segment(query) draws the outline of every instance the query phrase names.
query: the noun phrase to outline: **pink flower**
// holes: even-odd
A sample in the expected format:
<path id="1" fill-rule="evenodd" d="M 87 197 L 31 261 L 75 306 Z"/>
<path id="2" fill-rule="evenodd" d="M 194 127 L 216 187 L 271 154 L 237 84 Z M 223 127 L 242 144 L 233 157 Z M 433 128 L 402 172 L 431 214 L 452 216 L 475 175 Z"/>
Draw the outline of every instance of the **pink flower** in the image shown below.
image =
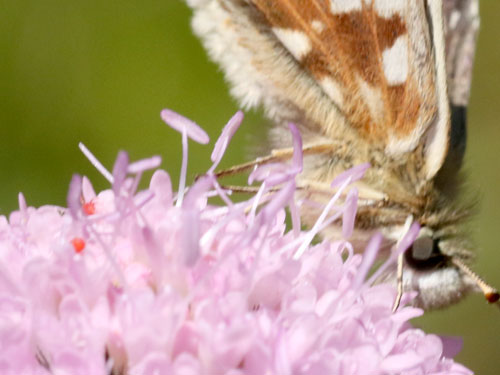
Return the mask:
<path id="1" fill-rule="evenodd" d="M 226 206 L 215 206 L 210 203 L 211 196 L 227 193 L 217 183 L 211 170 L 184 192 L 173 193 L 169 175 L 160 169 L 155 172 L 147 190 L 136 191 L 142 171 L 159 167 L 158 156 L 130 164 L 126 153 L 120 153 L 111 173 L 82 145 L 84 152 L 112 184 L 112 189 L 96 194 L 87 178 L 73 177 L 68 195 L 68 208 L 45 206 L 37 209 L 27 206 L 20 195 L 20 209 L 6 218 L 0 216 L 0 374 L 25 374 L 171 374 L 176 375 L 353 374 L 472 374 L 442 354 L 455 351 L 453 342 L 446 346 L 440 338 L 411 327 L 408 320 L 423 313 L 420 309 L 402 306 L 393 314 L 392 307 L 396 294 L 393 287 L 385 284 L 371 285 L 366 276 L 376 256 L 382 238 L 378 235 L 371 240 L 362 256 L 347 242 L 353 228 L 358 193 L 350 184 L 361 177 L 368 166 L 357 167 L 333 181 L 339 190 L 326 207 L 315 226 L 308 231 L 300 230 L 300 205 L 294 198 L 296 176 L 302 169 L 301 142 L 297 130 L 292 126 L 295 150 L 291 163 L 259 167 L 252 176 L 263 183 L 260 192 L 246 201 L 234 203 L 225 195 Z M 199 142 L 208 142 L 206 135 L 196 124 L 166 109 L 162 114 L 165 120 L 182 133 L 186 147 L 188 136 Z M 312 244 L 313 236 L 331 220 L 342 225 L 343 238 Z M 230 121 L 219 142 L 212 159 L 217 165 L 242 116 L 240 112 Z M 419 232 L 414 225 L 397 251 L 404 251 Z M 286 206 L 295 214 L 292 231 L 285 228 Z M 347 195 L 345 202 L 337 200 L 341 192 Z M 264 194 L 277 187 L 279 191 L 275 195 Z"/>

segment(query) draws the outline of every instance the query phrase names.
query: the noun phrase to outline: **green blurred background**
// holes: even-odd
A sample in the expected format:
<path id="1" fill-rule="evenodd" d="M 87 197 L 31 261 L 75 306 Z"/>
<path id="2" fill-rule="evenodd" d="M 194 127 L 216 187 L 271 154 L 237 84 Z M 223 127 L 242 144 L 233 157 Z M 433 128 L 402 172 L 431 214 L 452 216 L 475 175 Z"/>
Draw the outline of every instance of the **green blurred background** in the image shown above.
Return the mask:
<path id="1" fill-rule="evenodd" d="M 186 115 L 202 125 L 214 141 L 227 120 L 237 109 L 235 102 L 229 97 L 221 74 L 215 65 L 209 62 L 199 42 L 190 32 L 190 10 L 179 0 L 114 1 L 0 0 L 0 214 L 6 214 L 17 208 L 17 192 L 22 191 L 30 205 L 55 204 L 64 205 L 67 187 L 73 172 L 89 175 L 98 190 L 107 186 L 78 150 L 77 143 L 83 141 L 107 167 L 111 167 L 118 150 L 126 149 L 134 160 L 159 153 L 163 158 L 162 167 L 168 170 L 176 182 L 180 163 L 180 136 L 161 122 L 159 115 L 161 109 L 168 107 Z M 466 166 L 469 175 L 468 187 L 482 197 L 482 210 L 473 222 L 474 235 L 480 250 L 476 270 L 490 281 L 500 287 L 500 247 L 496 235 L 500 233 L 500 103 L 500 53 L 498 17 L 500 2 L 496 0 L 483 0 L 481 4 L 482 23 L 469 116 L 469 133 Z M 465 347 L 457 359 L 481 375 L 500 373 L 500 309 L 486 305 L 481 296 L 472 296 L 458 306 L 428 314 L 414 323 L 431 332 L 464 337 Z M 248 114 L 224 161 L 226 165 L 246 160 L 263 134 L 264 124 L 257 114 Z M 190 176 L 203 171 L 209 166 L 210 147 L 190 144 Z"/>

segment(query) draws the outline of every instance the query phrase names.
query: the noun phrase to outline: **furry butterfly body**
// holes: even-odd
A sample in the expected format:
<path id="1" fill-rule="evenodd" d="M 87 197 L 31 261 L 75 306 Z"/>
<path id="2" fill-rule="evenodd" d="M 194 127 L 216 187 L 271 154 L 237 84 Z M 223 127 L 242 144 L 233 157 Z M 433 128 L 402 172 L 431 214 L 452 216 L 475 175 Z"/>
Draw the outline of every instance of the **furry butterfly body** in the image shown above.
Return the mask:
<path id="1" fill-rule="evenodd" d="M 415 303 L 425 308 L 435 308 L 449 305 L 480 285 L 493 301 L 497 296 L 496 291 L 484 285 L 465 265 L 471 256 L 471 247 L 459 227 L 471 210 L 456 205 L 454 193 L 459 182 L 457 175 L 465 147 L 465 110 L 468 100 L 476 35 L 479 25 L 477 0 L 391 0 L 189 0 L 194 10 L 193 28 L 202 39 L 212 59 L 221 65 L 231 86 L 231 92 L 247 108 L 262 106 L 275 124 L 270 133 L 272 148 L 282 148 L 290 145 L 285 125 L 292 121 L 300 127 L 306 148 L 312 150 L 305 160 L 305 170 L 302 182 L 307 199 L 321 200 L 328 195 L 330 181 L 340 173 L 358 164 L 369 162 L 371 166 L 359 186 L 360 200 L 355 238 L 362 242 L 375 230 L 383 230 L 388 249 L 401 238 L 409 217 L 422 224 L 421 239 L 406 255 L 403 281 L 404 289 L 420 292 Z M 311 210 L 305 219 L 310 220 L 318 214 Z M 385 278 L 395 281 L 394 271 Z"/>

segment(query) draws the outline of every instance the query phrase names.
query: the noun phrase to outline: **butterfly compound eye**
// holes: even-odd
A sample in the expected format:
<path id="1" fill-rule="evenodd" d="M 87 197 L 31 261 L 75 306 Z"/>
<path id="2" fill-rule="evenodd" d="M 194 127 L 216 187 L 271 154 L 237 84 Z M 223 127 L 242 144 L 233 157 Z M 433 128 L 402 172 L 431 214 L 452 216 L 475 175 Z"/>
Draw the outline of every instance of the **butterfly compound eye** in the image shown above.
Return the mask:
<path id="1" fill-rule="evenodd" d="M 412 268 L 419 270 L 426 270 L 434 268 L 443 263 L 447 258 L 440 252 L 438 239 L 433 239 L 428 236 L 424 236 L 415 240 L 412 246 L 406 251 L 405 256 L 406 263 Z"/>

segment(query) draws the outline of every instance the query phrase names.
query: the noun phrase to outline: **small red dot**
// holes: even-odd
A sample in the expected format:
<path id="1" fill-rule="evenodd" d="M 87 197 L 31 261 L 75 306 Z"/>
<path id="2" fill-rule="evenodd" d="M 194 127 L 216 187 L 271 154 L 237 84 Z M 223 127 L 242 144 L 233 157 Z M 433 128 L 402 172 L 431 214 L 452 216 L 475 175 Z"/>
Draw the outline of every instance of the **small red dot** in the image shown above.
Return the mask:
<path id="1" fill-rule="evenodd" d="M 71 240 L 71 244 L 72 244 L 76 253 L 81 253 L 84 249 L 86 244 L 85 243 L 84 239 L 83 239 L 79 237 L 76 237 Z"/>
<path id="2" fill-rule="evenodd" d="M 93 201 L 88 202 L 84 203 L 82 208 L 85 214 L 87 215 L 91 215 L 95 214 L 95 205 Z"/>

